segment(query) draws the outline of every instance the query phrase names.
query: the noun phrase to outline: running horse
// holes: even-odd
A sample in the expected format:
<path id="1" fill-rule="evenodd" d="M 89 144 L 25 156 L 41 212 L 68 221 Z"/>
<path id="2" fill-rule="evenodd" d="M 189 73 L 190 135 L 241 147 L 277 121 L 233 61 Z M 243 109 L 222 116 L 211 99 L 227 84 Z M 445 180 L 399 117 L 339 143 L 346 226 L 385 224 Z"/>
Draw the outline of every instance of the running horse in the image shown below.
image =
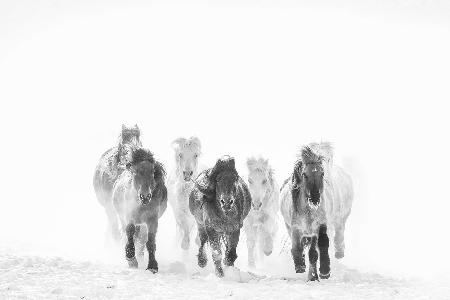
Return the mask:
<path id="1" fill-rule="evenodd" d="M 134 127 L 129 127 L 122 125 L 121 133 L 119 136 L 117 146 L 108 149 L 101 157 L 94 172 L 93 183 L 94 188 L 98 202 L 104 207 L 107 216 L 108 224 L 108 230 L 115 241 L 119 240 L 121 235 L 120 235 L 117 217 L 115 213 L 112 201 L 112 196 L 114 184 L 119 176 L 126 168 L 126 164 L 131 161 L 132 150 L 142 146 L 140 139 L 140 130 L 136 124 Z"/>
<path id="2" fill-rule="evenodd" d="M 149 257 L 147 269 L 154 273 L 158 272 L 158 264 L 155 258 L 156 244 L 155 240 L 158 227 L 158 221 L 165 211 L 167 207 L 167 190 L 165 184 L 165 171 L 163 165 L 157 161 L 149 150 L 143 148 L 133 149 L 131 160 L 114 184 L 113 193 L 113 206 L 121 227 L 126 236 L 125 255 L 129 265 L 132 269 L 138 267 L 138 262 L 136 258 L 136 245 L 145 245 L 148 251 Z M 136 233 L 139 231 L 143 233 L 142 227 L 146 227 L 147 237 Z M 138 255 L 142 251 L 138 248 Z"/>

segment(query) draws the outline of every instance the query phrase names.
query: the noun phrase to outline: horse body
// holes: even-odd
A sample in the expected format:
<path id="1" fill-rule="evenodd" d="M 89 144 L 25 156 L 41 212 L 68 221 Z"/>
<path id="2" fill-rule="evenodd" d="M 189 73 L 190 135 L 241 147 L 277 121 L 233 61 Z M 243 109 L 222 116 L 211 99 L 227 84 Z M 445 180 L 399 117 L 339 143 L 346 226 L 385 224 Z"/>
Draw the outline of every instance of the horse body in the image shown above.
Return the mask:
<path id="1" fill-rule="evenodd" d="M 344 234 L 346 221 L 351 212 L 353 200 L 353 184 L 350 175 L 341 167 L 335 164 L 333 158 L 333 148 L 329 142 L 323 142 L 319 143 L 311 143 L 310 146 L 323 156 L 325 161 L 324 165 L 325 177 L 325 184 L 323 196 L 328 221 L 328 225 L 332 237 L 334 234 L 335 257 L 339 259 L 344 257 L 345 251 L 345 245 Z"/>
<path id="2" fill-rule="evenodd" d="M 251 196 L 247 186 L 243 179 L 238 175 L 233 158 L 226 157 L 218 160 L 214 167 L 203 172 L 199 176 L 189 198 L 189 208 L 195 219 L 197 224 L 198 236 L 200 243 L 198 257 L 198 266 L 203 267 L 207 264 L 207 259 L 204 250 L 204 246 L 208 241 L 212 249 L 212 256 L 215 266 L 216 273 L 219 277 L 223 276 L 222 261 L 222 242 L 226 246 L 224 263 L 228 266 L 232 266 L 237 257 L 236 248 L 239 241 L 240 231 L 243 225 L 244 220 L 249 212 L 251 204 Z"/>
<path id="3" fill-rule="evenodd" d="M 189 211 L 189 196 L 194 186 L 194 183 L 192 179 L 197 177 L 199 173 L 199 166 L 198 159 L 201 154 L 201 147 L 200 140 L 195 137 L 188 138 L 190 139 L 180 138 L 176 139 L 172 144 L 175 154 L 175 160 L 176 164 L 175 168 L 171 173 L 167 182 L 168 192 L 168 199 L 173 211 L 177 225 L 177 235 L 182 237 L 181 248 L 185 250 L 189 249 L 190 243 L 190 235 L 195 225 L 195 221 L 192 215 Z"/>
<path id="4" fill-rule="evenodd" d="M 155 243 L 156 234 L 158 227 L 158 220 L 163 214 L 167 207 L 167 190 L 164 182 L 165 172 L 162 165 L 154 159 L 150 151 L 138 147 L 133 153 L 132 159 L 115 183 L 113 191 L 113 204 L 114 210 L 120 222 L 120 227 L 125 235 L 127 240 L 125 248 L 126 256 L 130 267 L 137 267 L 137 262 L 135 254 L 136 247 L 135 242 L 138 246 L 138 253 L 143 255 L 143 247 L 145 245 L 149 253 L 148 269 L 157 273 L 158 267 L 155 257 L 156 244 Z M 147 235 L 142 231 L 146 227 Z"/>
<path id="5" fill-rule="evenodd" d="M 120 236 L 116 214 L 115 214 L 112 202 L 112 196 L 114 185 L 116 181 L 124 170 L 126 165 L 131 159 L 131 154 L 133 150 L 141 146 L 140 135 L 140 131 L 136 124 L 134 127 L 127 127 L 122 124 L 122 130 L 120 135 L 118 145 L 108 150 L 102 155 L 94 173 L 93 184 L 97 199 L 104 208 L 108 219 L 108 229 L 115 240 L 118 240 Z"/>
<path id="6" fill-rule="evenodd" d="M 273 250 L 273 242 L 278 229 L 277 215 L 279 208 L 279 193 L 278 186 L 273 176 L 273 171 L 270 167 L 267 160 L 251 158 L 247 161 L 247 165 L 249 172 L 248 179 L 252 202 L 252 207 L 247 217 L 244 221 L 244 229 L 247 238 L 248 260 L 248 264 L 253 267 L 255 264 L 255 248 L 257 244 L 259 252 L 269 256 Z"/>

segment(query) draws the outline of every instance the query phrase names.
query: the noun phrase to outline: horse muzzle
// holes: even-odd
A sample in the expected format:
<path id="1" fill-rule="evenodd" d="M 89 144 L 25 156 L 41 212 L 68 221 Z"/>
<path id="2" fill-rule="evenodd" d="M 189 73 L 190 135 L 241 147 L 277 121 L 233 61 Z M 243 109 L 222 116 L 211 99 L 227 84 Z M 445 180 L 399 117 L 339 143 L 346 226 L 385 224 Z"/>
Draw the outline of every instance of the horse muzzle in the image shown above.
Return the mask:
<path id="1" fill-rule="evenodd" d="M 262 207 L 262 202 L 253 203 L 253 201 L 251 204 L 253 209 L 257 211 L 261 209 L 260 208 Z"/>
<path id="2" fill-rule="evenodd" d="M 151 192 L 147 194 L 139 194 L 139 199 L 142 205 L 147 205 L 149 204 L 152 197 L 152 193 Z"/>
<path id="3" fill-rule="evenodd" d="M 186 181 L 191 181 L 193 175 L 193 171 L 183 171 L 183 179 Z"/>

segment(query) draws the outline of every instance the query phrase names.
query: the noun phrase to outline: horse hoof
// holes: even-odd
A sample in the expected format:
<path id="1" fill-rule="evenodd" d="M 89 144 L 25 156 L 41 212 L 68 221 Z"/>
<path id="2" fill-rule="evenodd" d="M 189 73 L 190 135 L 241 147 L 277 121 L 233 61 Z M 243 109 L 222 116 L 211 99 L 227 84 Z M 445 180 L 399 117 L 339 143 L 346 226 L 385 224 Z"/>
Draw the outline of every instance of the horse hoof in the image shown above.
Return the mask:
<path id="1" fill-rule="evenodd" d="M 224 272 L 222 268 L 223 267 L 216 267 L 215 272 L 216 276 L 220 278 L 224 277 Z"/>
<path id="2" fill-rule="evenodd" d="M 319 281 L 319 279 L 317 275 L 316 273 L 316 275 L 309 277 L 307 281 Z"/>
<path id="3" fill-rule="evenodd" d="M 137 257 L 135 257 L 128 259 L 127 257 L 128 264 L 130 268 L 138 268 L 138 262 L 136 258 Z"/>
<path id="4" fill-rule="evenodd" d="M 207 264 L 207 259 L 205 255 L 198 255 L 198 266 L 202 268 L 204 268 Z"/>
<path id="5" fill-rule="evenodd" d="M 330 272 L 326 274 L 319 274 L 320 279 L 329 279 L 330 277 Z"/>
<path id="6" fill-rule="evenodd" d="M 223 259 L 223 264 L 226 266 L 231 267 L 229 266 L 234 266 L 234 262 L 232 262 L 226 258 Z"/>
<path id="7" fill-rule="evenodd" d="M 338 251 L 336 252 L 335 253 L 335 258 L 338 259 L 342 259 L 344 256 L 344 251 Z"/>
<path id="8" fill-rule="evenodd" d="M 264 254 L 267 256 L 271 255 L 272 251 L 272 250 L 268 251 L 264 251 Z"/>
<path id="9" fill-rule="evenodd" d="M 306 269 L 304 266 L 300 266 L 295 268 L 296 273 L 304 273 Z"/>
<path id="10" fill-rule="evenodd" d="M 155 260 L 153 261 L 149 261 L 148 265 L 147 270 L 149 270 L 153 273 L 156 273 L 158 270 L 158 265 L 156 261 Z"/>

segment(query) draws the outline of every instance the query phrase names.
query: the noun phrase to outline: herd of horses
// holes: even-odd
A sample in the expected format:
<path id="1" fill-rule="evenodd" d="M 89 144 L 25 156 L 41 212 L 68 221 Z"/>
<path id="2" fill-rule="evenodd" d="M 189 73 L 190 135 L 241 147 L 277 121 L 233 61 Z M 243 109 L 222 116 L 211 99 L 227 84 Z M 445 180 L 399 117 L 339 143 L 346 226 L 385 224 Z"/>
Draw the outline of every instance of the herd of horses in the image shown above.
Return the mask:
<path id="1" fill-rule="evenodd" d="M 279 188 L 267 159 L 261 158 L 251 158 L 247 159 L 248 175 L 246 182 L 237 172 L 234 158 L 228 156 L 220 157 L 212 168 L 205 168 L 198 163 L 201 152 L 201 143 L 197 137 L 176 139 L 172 144 L 175 155 L 175 168 L 167 178 L 163 164 L 155 159 L 153 153 L 143 147 L 138 126 L 128 127 L 123 125 L 117 146 L 106 151 L 101 157 L 95 171 L 93 183 L 97 198 L 105 209 L 108 221 L 108 229 L 113 239 L 125 242 L 125 256 L 131 268 L 139 267 L 136 256 L 143 256 L 146 247 L 149 256 L 147 269 L 154 273 L 158 271 L 158 264 L 155 257 L 155 238 L 158 227 L 158 219 L 164 214 L 168 201 L 173 210 L 182 249 L 186 250 L 190 248 L 192 234 L 196 233 L 195 241 L 198 247 L 197 261 L 200 267 L 205 267 L 208 260 L 204 246 L 209 243 L 216 275 L 220 277 L 224 275 L 222 264 L 233 266 L 237 256 L 236 250 L 243 227 L 247 240 L 249 266 L 255 266 L 255 257 L 272 254 L 274 239 L 278 229 L 278 211 L 282 215 L 292 243 L 291 252 L 296 273 L 306 272 L 305 252 L 307 247 L 309 260 L 308 281 L 330 278 L 329 236 L 334 238 L 335 258 L 343 258 L 345 249 L 344 234 L 346 221 L 351 211 L 353 196 L 352 178 L 340 167 L 333 163 L 333 149 L 329 142 L 311 143 L 302 147 L 290 177 Z M 317 272 L 317 260 L 320 268 Z"/>

